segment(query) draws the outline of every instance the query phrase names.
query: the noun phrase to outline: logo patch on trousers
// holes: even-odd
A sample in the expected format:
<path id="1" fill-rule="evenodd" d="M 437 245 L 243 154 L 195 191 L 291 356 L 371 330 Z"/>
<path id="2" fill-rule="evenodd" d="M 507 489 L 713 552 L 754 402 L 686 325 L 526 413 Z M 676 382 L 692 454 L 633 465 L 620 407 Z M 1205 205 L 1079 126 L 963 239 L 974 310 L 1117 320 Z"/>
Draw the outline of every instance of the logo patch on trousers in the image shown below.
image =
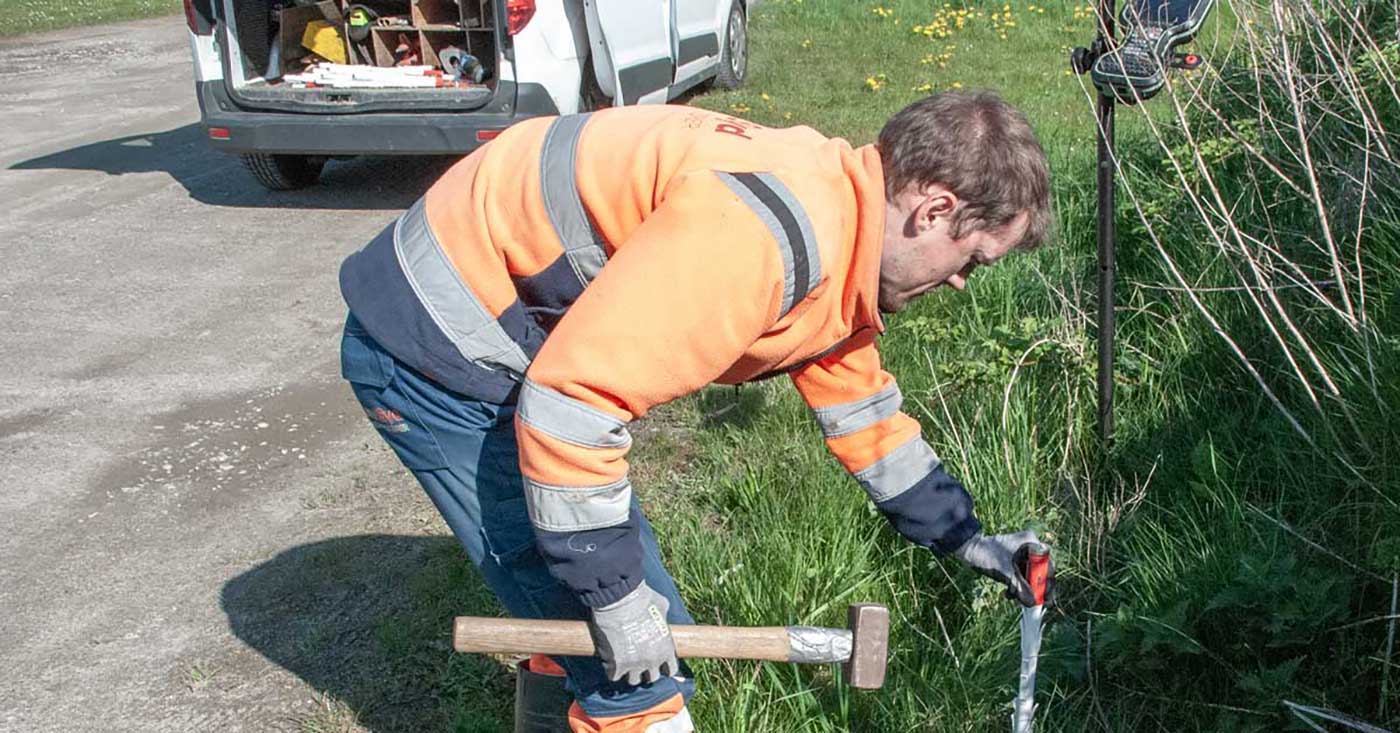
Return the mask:
<path id="1" fill-rule="evenodd" d="M 399 413 L 391 409 L 376 407 L 365 411 L 370 420 L 379 428 L 388 432 L 397 433 L 402 433 L 410 431 L 410 426 Z"/>

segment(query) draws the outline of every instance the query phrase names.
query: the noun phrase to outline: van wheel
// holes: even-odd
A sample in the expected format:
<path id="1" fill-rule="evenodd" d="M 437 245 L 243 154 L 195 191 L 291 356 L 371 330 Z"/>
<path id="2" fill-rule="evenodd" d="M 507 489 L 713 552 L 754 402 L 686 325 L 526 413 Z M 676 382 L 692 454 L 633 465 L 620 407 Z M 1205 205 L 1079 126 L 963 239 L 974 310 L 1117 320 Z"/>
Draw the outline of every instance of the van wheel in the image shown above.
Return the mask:
<path id="1" fill-rule="evenodd" d="M 271 190 L 291 190 L 303 188 L 315 184 L 327 160 L 320 156 L 253 153 L 240 155 L 242 162 L 255 179 L 262 185 Z"/>
<path id="2" fill-rule="evenodd" d="M 731 90 L 739 88 L 745 81 L 747 74 L 748 53 L 747 48 L 747 31 L 743 6 L 739 0 L 733 0 L 722 40 L 719 68 L 715 80 L 715 85 L 722 89 Z"/>

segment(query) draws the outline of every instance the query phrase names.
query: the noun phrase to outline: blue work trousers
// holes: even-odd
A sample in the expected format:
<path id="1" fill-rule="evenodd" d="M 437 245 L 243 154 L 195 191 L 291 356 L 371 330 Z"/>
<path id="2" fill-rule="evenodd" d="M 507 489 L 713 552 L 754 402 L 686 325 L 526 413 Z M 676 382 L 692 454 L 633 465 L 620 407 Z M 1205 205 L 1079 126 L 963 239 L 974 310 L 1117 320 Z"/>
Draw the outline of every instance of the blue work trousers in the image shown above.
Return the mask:
<path id="1" fill-rule="evenodd" d="M 342 372 L 375 428 L 419 482 L 504 608 L 514 617 L 587 620 L 590 610 L 550 573 L 536 546 L 534 531 L 527 513 L 513 422 L 515 406 L 483 402 L 447 390 L 398 361 L 369 336 L 352 315 L 347 319 L 342 342 Z M 609 682 L 597 657 L 555 657 L 567 674 L 569 687 L 585 713 L 595 718 L 625 715 L 648 709 L 680 693 L 688 700 L 694 692 L 693 676 L 683 663 L 681 676 L 639 686 Z M 648 585 L 670 601 L 668 620 L 674 624 L 693 624 L 672 578 L 664 567 L 653 531 L 643 517 L 641 528 L 644 578 Z"/>

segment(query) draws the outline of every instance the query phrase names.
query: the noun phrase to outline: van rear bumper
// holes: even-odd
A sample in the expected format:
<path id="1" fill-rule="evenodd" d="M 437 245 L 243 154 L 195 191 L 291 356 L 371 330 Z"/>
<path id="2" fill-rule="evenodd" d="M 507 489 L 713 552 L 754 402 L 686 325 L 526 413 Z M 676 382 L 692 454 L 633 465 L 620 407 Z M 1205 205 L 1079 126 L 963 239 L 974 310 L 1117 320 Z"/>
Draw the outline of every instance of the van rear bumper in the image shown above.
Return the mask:
<path id="1" fill-rule="evenodd" d="M 324 155 L 411 155 L 460 154 L 469 152 L 483 144 L 477 135 L 500 131 L 526 118 L 559 114 L 543 85 L 501 81 L 496 98 L 515 101 L 491 105 L 479 111 L 455 113 L 403 113 L 318 114 L 246 110 L 231 100 L 222 80 L 195 83 L 204 127 L 227 129 L 227 137 L 209 138 L 213 147 L 232 153 L 268 153 Z"/>

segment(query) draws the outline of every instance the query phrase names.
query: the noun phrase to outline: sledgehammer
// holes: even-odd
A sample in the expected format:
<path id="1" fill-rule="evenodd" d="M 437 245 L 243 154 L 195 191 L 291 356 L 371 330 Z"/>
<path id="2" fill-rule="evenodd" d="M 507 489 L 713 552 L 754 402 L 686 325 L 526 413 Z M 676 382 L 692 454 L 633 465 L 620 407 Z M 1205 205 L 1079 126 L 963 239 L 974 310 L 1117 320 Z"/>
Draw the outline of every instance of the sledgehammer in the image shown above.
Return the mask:
<path id="1" fill-rule="evenodd" d="M 776 627 L 739 627 L 696 625 L 674 625 L 670 627 L 678 657 L 744 659 L 802 663 L 843 663 L 844 673 L 852 687 L 863 689 L 880 688 L 885 678 L 889 624 L 888 609 L 882 605 L 864 603 L 850 605 L 847 629 L 800 626 Z M 594 656 L 596 650 L 585 623 L 580 621 L 534 620 L 462 616 L 454 620 L 453 647 L 458 652 L 491 653 L 522 653 L 570 656 Z"/>

